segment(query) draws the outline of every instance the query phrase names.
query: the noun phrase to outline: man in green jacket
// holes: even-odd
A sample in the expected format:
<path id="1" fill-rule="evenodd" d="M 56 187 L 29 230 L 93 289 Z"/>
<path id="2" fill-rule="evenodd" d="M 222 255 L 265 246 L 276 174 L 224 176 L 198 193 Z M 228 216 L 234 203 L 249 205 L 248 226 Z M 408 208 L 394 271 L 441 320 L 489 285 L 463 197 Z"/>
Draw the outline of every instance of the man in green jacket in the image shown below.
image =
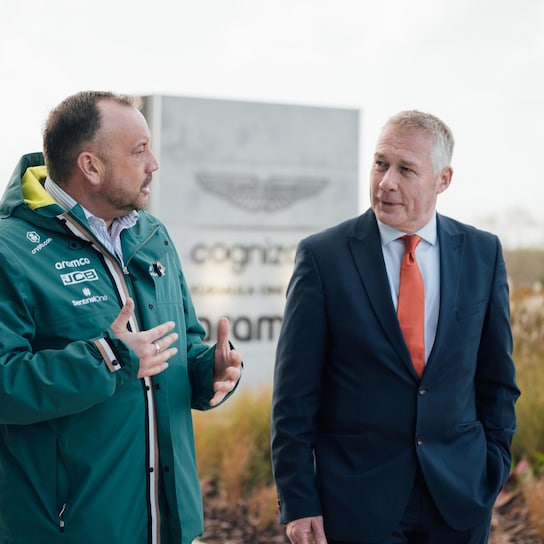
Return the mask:
<path id="1" fill-rule="evenodd" d="M 241 358 L 228 342 L 228 321 L 221 319 L 216 346 L 204 345 L 205 331 L 197 319 L 173 242 L 163 224 L 144 210 L 157 162 L 151 150 L 148 125 L 132 99 L 110 93 L 82 92 L 63 101 L 49 116 L 44 132 L 44 160 L 41 152 L 24 156 L 17 165 L 0 205 L 0 544 L 188 544 L 202 532 L 202 500 L 196 467 L 191 410 L 214 407 L 235 389 L 241 373 Z"/>

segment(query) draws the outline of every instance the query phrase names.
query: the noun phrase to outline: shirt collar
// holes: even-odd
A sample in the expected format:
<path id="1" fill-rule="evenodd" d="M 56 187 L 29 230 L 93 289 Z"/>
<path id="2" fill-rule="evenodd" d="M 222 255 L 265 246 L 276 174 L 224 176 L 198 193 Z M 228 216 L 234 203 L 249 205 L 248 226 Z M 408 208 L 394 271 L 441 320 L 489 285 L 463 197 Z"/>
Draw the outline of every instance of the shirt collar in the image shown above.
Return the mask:
<path id="1" fill-rule="evenodd" d="M 50 194 L 60 207 L 67 211 L 72 210 L 75 206 L 79 205 L 83 211 L 90 224 L 104 223 L 104 220 L 96 216 L 80 204 L 70 195 L 48 176 L 47 175 L 44 185 L 45 190 Z M 138 212 L 135 210 L 120 218 L 114 219 L 114 223 L 120 219 L 128 226 L 131 226 L 135 224 L 139 216 Z"/>
<path id="2" fill-rule="evenodd" d="M 416 234 L 418 235 L 429 244 L 434 246 L 437 242 L 437 230 L 436 213 L 434 213 L 430 221 L 421 228 L 411 234 Z M 377 220 L 382 246 L 386 246 L 393 241 L 407 234 L 407 233 L 398 230 L 378 220 Z"/>

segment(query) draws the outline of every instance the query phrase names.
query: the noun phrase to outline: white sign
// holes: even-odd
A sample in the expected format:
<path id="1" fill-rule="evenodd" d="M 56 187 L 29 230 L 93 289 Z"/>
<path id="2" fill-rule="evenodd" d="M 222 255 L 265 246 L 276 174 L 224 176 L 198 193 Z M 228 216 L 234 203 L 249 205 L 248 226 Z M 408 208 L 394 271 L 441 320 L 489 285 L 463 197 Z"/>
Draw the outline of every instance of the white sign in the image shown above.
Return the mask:
<path id="1" fill-rule="evenodd" d="M 215 341 L 217 320 L 224 315 L 230 318 L 232 340 L 245 358 L 244 383 L 257 384 L 271 383 L 276 344 L 281 323 L 287 285 L 291 274 L 296 245 L 302 237 L 356 215 L 358 207 L 358 152 L 359 116 L 356 110 L 256 103 L 177 97 L 153 96 L 145 99 L 144 112 L 152 130 L 153 147 L 161 166 L 153 186 L 151 210 L 165 222 L 176 244 L 198 315 L 208 331 L 210 341 Z"/>

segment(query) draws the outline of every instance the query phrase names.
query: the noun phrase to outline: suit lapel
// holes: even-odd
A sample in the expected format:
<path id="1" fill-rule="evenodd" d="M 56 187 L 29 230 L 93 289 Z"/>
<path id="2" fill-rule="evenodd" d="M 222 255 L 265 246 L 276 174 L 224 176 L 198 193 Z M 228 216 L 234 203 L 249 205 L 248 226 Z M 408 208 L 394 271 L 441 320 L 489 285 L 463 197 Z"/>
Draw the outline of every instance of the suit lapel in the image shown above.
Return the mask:
<path id="1" fill-rule="evenodd" d="M 439 352 L 441 344 L 445 337 L 451 321 L 453 319 L 456 305 L 456 297 L 461 274 L 462 252 L 464 237 L 462 233 L 458 232 L 447 218 L 437 215 L 437 223 L 440 258 L 440 305 L 438 322 L 436 335 L 432 350 L 428 360 L 427 367 L 430 373 L 432 368 L 433 362 Z"/>
<path id="2" fill-rule="evenodd" d="M 409 354 L 404 341 L 393 304 L 381 247 L 380 236 L 375 217 L 372 211 L 368 209 L 359 219 L 355 225 L 352 235 L 348 237 L 348 245 L 360 278 L 367 294 L 371 306 L 386 335 L 401 357 L 413 371 Z"/>

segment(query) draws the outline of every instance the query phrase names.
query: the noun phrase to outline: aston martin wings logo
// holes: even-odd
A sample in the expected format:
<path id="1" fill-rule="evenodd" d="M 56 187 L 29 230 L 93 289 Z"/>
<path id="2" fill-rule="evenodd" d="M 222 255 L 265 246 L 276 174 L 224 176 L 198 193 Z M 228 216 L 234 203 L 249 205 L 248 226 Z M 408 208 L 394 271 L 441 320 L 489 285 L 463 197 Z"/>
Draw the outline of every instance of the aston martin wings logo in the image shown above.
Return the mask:
<path id="1" fill-rule="evenodd" d="M 300 200 L 314 196 L 321 192 L 329 182 L 327 178 L 315 176 L 273 176 L 266 178 L 260 178 L 255 175 L 231 174 L 217 174 L 204 172 L 196 174 L 197 182 L 207 191 L 223 198 L 235 206 L 251 211 L 257 211 L 274 212 L 282 210 L 291 206 Z"/>

